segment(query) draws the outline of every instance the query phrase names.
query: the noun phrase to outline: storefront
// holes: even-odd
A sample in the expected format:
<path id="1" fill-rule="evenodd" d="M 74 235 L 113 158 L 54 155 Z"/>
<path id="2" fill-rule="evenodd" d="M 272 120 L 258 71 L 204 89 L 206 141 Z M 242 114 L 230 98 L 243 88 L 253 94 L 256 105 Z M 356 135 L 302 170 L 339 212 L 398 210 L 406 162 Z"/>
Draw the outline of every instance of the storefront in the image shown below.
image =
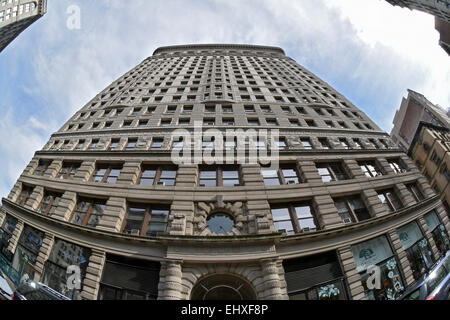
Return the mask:
<path id="1" fill-rule="evenodd" d="M 85 277 L 86 271 L 91 253 L 91 250 L 56 238 L 49 257 L 45 264 L 43 278 L 42 282 L 62 294 L 74 300 L 81 300 L 80 294 L 82 290 L 83 281 Z M 73 273 L 68 272 L 68 267 L 70 266 L 79 267 L 80 271 L 81 288 L 77 289 L 73 282 L 69 281 L 73 278 Z"/>
<path id="2" fill-rule="evenodd" d="M 148 261 L 132 259 L 108 254 L 103 271 L 100 286 L 98 300 L 156 300 L 158 296 L 158 288 L 160 273 L 160 263 Z"/>
<path id="3" fill-rule="evenodd" d="M 432 234 L 432 236 L 438 250 L 439 256 L 444 256 L 447 251 L 450 250 L 449 238 L 445 226 L 441 222 L 436 212 L 433 210 L 425 215 L 424 218 L 429 229 Z"/>
<path id="4" fill-rule="evenodd" d="M 290 300 L 348 300 L 347 289 L 342 270 L 336 252 L 328 252 L 328 253 L 283 261 L 283 265 L 285 272 L 285 277 L 288 293 Z"/>
<path id="5" fill-rule="evenodd" d="M 23 275 L 27 274 L 30 279 L 33 279 L 35 271 L 33 265 L 34 267 L 41 246 L 44 238 L 44 233 L 40 231 L 29 226 L 25 225 L 21 235 L 19 239 L 19 242 L 14 255 L 13 262 L 13 268 L 20 272 L 22 276 Z"/>
<path id="6" fill-rule="evenodd" d="M 18 222 L 18 220 L 10 215 L 6 215 L 6 217 L 3 224 L 1 228 L 0 234 L 1 238 L 0 245 L 0 253 L 4 255 L 9 261 L 12 261 L 13 256 L 11 252 L 8 250 L 9 240 L 10 240 Z"/>
<path id="7" fill-rule="evenodd" d="M 411 268 L 413 272 L 413 277 L 417 280 L 424 274 L 429 271 L 434 262 L 433 255 L 429 244 L 426 238 L 423 234 L 418 224 L 414 221 L 398 229 L 397 232 L 403 248 L 407 255 Z"/>
<path id="8" fill-rule="evenodd" d="M 367 300 L 395 300 L 404 290 L 404 284 L 400 272 L 397 259 L 393 252 L 388 240 L 384 235 L 371 240 L 351 246 L 352 253 L 356 263 L 356 270 L 360 273 L 362 284 L 364 288 Z M 375 281 L 375 284 L 379 284 L 380 286 L 375 285 L 373 289 L 370 289 L 371 279 L 371 275 L 367 272 L 369 268 L 376 270 L 375 266 L 379 268 L 380 281 Z"/>

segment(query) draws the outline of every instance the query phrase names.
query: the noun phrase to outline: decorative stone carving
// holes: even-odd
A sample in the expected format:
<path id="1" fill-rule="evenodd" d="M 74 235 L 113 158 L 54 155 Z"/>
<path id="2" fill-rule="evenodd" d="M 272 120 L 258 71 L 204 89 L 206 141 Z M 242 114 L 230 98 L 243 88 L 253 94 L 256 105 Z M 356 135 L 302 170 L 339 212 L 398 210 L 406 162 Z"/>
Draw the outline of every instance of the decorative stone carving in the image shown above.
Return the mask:
<path id="1" fill-rule="evenodd" d="M 232 230 L 225 235 L 238 235 L 247 234 L 248 226 L 248 218 L 245 214 L 245 211 L 242 202 L 229 202 L 223 201 L 223 196 L 218 196 L 215 202 L 201 202 L 197 203 L 195 216 L 194 219 L 194 234 L 204 236 L 224 236 L 212 232 L 212 231 L 207 228 L 207 221 L 208 217 L 215 213 L 223 213 L 227 214 L 235 220 L 235 224 Z"/>

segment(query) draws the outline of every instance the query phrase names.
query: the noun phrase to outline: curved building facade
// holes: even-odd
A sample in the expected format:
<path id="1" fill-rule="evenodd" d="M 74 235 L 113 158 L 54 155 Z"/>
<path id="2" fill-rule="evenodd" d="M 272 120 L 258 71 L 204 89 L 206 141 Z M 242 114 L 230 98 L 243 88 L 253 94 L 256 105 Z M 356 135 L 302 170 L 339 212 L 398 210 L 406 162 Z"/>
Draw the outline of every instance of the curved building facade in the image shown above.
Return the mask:
<path id="1" fill-rule="evenodd" d="M 2 256 L 20 275 L 24 273 L 75 299 L 355 299 L 392 299 L 430 267 L 448 247 L 449 217 L 439 199 L 410 160 L 373 121 L 329 85 L 285 55 L 281 48 L 244 45 L 186 45 L 160 48 L 150 57 L 102 91 L 67 122 L 33 158 L 2 205 L 0 216 Z M 231 157 L 231 161 L 209 161 L 204 157 L 174 161 L 174 152 L 188 146 L 193 147 L 184 155 L 218 153 L 217 144 L 225 140 L 222 147 Z M 254 149 L 258 156 L 269 150 L 274 156 L 269 165 L 260 156 L 254 161 L 239 161 L 240 145 L 244 147 L 243 157 L 249 159 Z M 371 290 L 369 275 L 377 267 L 380 272 L 380 287 Z M 240 131 L 247 139 L 225 139 L 227 130 Z M 73 280 L 78 271 L 80 276 L 80 287 Z"/>

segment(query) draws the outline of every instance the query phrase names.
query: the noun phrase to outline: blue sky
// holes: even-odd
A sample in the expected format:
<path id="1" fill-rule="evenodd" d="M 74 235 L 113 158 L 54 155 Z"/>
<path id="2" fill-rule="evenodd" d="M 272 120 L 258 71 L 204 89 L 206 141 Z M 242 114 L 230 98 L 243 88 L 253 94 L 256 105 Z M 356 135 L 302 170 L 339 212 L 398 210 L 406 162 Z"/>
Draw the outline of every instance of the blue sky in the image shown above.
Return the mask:
<path id="1" fill-rule="evenodd" d="M 217 0 L 78 0 L 48 0 L 48 13 L 24 32 L 0 54 L 0 168 L 0 197 L 7 195 L 15 182 L 36 151 L 42 148 L 52 133 L 56 131 L 79 109 L 105 87 L 149 56 L 159 46 L 194 43 L 243 43 L 280 46 L 292 58 L 331 85 L 367 114 L 384 130 L 390 132 L 395 111 L 409 88 L 424 94 L 428 99 L 445 107 L 450 107 L 450 58 L 438 45 L 439 36 L 434 27 L 434 18 L 427 14 L 391 6 L 384 0 Z M 80 8 L 81 30 L 67 29 L 68 9 L 73 4 Z"/>

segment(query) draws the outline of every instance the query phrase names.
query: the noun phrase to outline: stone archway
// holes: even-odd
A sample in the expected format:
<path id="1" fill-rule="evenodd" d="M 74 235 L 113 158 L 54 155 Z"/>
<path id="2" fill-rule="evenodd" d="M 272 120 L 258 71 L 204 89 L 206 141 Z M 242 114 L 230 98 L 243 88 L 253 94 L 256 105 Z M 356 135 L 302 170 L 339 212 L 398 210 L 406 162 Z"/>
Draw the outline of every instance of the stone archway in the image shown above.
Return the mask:
<path id="1" fill-rule="evenodd" d="M 251 284 L 242 278 L 233 274 L 213 274 L 202 278 L 196 283 L 191 292 L 190 300 L 220 300 L 224 301 L 229 300 L 256 300 L 257 296 L 255 290 Z"/>

